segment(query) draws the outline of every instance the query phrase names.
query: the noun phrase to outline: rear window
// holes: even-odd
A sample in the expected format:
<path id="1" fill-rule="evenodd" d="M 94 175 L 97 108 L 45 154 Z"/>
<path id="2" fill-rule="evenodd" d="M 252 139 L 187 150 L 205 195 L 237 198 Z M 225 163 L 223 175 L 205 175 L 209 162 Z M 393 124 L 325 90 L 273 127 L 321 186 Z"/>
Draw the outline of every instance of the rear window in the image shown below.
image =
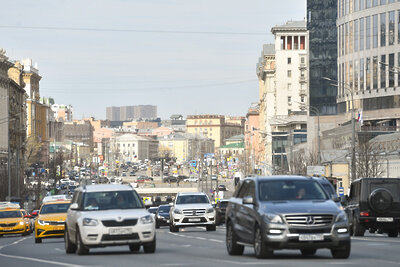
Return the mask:
<path id="1" fill-rule="evenodd" d="M 20 211 L 0 211 L 0 219 L 7 218 L 20 218 L 22 216 Z"/>
<path id="2" fill-rule="evenodd" d="M 400 188 L 398 183 L 390 182 L 381 183 L 377 182 L 371 182 L 370 185 L 370 192 L 372 192 L 377 189 L 382 188 L 389 190 L 395 202 L 398 202 L 400 198 L 399 199 L 400 192 Z"/>
<path id="3" fill-rule="evenodd" d="M 160 212 L 169 212 L 171 208 L 171 206 L 167 205 L 169 206 L 160 206 L 158 210 Z"/>

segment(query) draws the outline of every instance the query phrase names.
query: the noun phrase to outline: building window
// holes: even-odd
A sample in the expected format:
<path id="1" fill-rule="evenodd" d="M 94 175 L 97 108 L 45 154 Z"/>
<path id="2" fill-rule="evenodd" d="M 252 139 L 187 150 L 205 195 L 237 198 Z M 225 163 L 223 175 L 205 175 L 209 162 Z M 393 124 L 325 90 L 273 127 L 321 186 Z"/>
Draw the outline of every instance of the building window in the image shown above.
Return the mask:
<path id="1" fill-rule="evenodd" d="M 305 99 L 305 97 L 303 96 L 301 96 L 301 102 L 304 103 Z"/>
<path id="2" fill-rule="evenodd" d="M 366 48 L 367 50 L 371 48 L 371 17 L 369 16 L 365 18 L 366 20 Z"/>
<path id="3" fill-rule="evenodd" d="M 363 51 L 364 49 L 364 39 L 365 33 L 364 22 L 364 18 L 360 18 L 360 51 Z"/>
<path id="4" fill-rule="evenodd" d="M 371 0 L 366 0 L 366 8 L 371 8 Z"/>
<path id="5" fill-rule="evenodd" d="M 360 90 L 364 91 L 362 90 L 366 89 L 364 87 L 364 60 L 362 57 L 360 60 L 360 70 L 359 68 L 360 72 L 359 70 L 360 76 Z"/>
<path id="6" fill-rule="evenodd" d="M 354 12 L 357 12 L 358 10 L 358 6 L 359 0 L 353 0 L 353 4 Z"/>
<path id="7" fill-rule="evenodd" d="M 290 78 L 291 78 L 291 73 L 292 75 L 291 70 L 288 70 L 287 73 L 287 77 Z"/>
<path id="8" fill-rule="evenodd" d="M 288 57 L 287 60 L 287 64 L 291 64 L 291 57 Z"/>
<path id="9" fill-rule="evenodd" d="M 370 90 L 371 88 L 371 60 L 368 56 L 366 59 L 366 90 Z"/>
<path id="10" fill-rule="evenodd" d="M 288 103 L 290 106 L 292 102 L 290 101 L 292 100 L 290 95 L 289 97 L 288 95 Z"/>
<path id="11" fill-rule="evenodd" d="M 300 61 L 301 59 L 301 64 L 305 64 L 305 57 L 301 57 L 301 58 Z"/>
<path id="12" fill-rule="evenodd" d="M 365 0 L 359 0 L 359 10 L 361 10 L 365 9 Z"/>
<path id="13" fill-rule="evenodd" d="M 398 12 L 398 22 L 397 20 L 398 28 L 398 42 L 400 45 L 400 9 Z"/>
<path id="14" fill-rule="evenodd" d="M 373 48 L 377 48 L 378 46 L 378 15 L 374 15 L 373 18 Z"/>
<path id="15" fill-rule="evenodd" d="M 393 70 L 394 62 L 394 54 L 392 53 L 393 54 L 389 54 L 389 71 L 390 69 L 389 74 L 389 87 L 394 87 L 394 68 Z"/>
<path id="16" fill-rule="evenodd" d="M 286 50 L 286 40 L 284 36 L 282 36 L 280 42 L 281 50 Z"/>
<path id="17" fill-rule="evenodd" d="M 344 35 L 345 39 L 344 41 L 345 43 L 345 55 L 347 55 L 349 51 L 349 23 L 345 23 L 345 37 Z"/>
<path id="18" fill-rule="evenodd" d="M 298 50 L 299 48 L 299 37 L 297 36 L 292 37 L 294 38 L 294 50 Z"/>
<path id="19" fill-rule="evenodd" d="M 300 39 L 300 48 L 301 50 L 305 50 L 306 49 L 305 42 L 305 36 L 301 36 Z"/>
<path id="20" fill-rule="evenodd" d="M 380 46 L 383 47 L 386 45 L 386 13 L 382 13 L 380 16 L 380 29 L 381 33 L 380 36 L 381 40 L 380 42 Z"/>
<path id="21" fill-rule="evenodd" d="M 352 20 L 349 24 L 349 53 L 352 53 L 354 48 L 353 47 L 354 36 L 353 35 L 354 33 L 353 22 Z"/>
<path id="22" fill-rule="evenodd" d="M 287 36 L 287 50 L 292 50 L 293 49 L 292 44 L 292 36 Z"/>
<path id="23" fill-rule="evenodd" d="M 353 63 L 351 60 L 349 63 L 349 82 L 350 88 L 353 88 Z"/>
<path id="24" fill-rule="evenodd" d="M 394 39 L 395 23 L 395 15 L 394 11 L 390 11 L 392 12 L 389 12 L 389 30 L 388 34 L 389 40 L 389 45 L 393 45 L 394 43 Z"/>
<path id="25" fill-rule="evenodd" d="M 290 91 L 291 89 L 291 83 L 288 83 L 287 86 L 287 90 Z"/>
<path id="26" fill-rule="evenodd" d="M 354 23 L 354 52 L 357 52 L 358 50 L 358 39 L 359 41 L 358 32 L 359 32 L 358 27 L 358 20 L 355 20 Z"/>
<path id="27" fill-rule="evenodd" d="M 373 89 L 377 89 L 378 87 L 378 58 L 379 57 L 375 56 L 373 58 Z"/>
<path id="28" fill-rule="evenodd" d="M 354 62 L 354 90 L 357 91 L 358 91 L 358 73 L 359 69 L 358 62 L 356 59 Z"/>
<path id="29" fill-rule="evenodd" d="M 380 83 L 381 83 L 380 87 L 382 88 L 386 88 L 386 65 L 384 64 L 380 64 Z M 382 63 L 386 63 L 386 55 L 381 55 L 381 61 Z"/>

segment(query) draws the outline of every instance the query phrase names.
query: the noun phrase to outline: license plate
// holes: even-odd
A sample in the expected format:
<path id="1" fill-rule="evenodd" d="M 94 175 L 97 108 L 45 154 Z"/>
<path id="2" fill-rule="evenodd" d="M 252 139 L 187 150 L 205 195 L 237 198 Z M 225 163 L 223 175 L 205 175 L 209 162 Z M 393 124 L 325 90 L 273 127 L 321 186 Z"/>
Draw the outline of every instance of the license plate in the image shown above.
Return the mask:
<path id="1" fill-rule="evenodd" d="M 200 218 L 193 218 L 188 220 L 190 222 L 200 222 L 201 221 Z"/>
<path id="2" fill-rule="evenodd" d="M 391 217 L 377 217 L 376 220 L 378 222 L 393 222 L 393 218 Z"/>
<path id="3" fill-rule="evenodd" d="M 57 226 L 59 227 L 55 227 L 54 230 L 64 230 L 64 227 L 62 226 Z"/>
<path id="4" fill-rule="evenodd" d="M 321 234 L 302 234 L 300 235 L 299 236 L 299 241 L 320 241 L 324 240 L 324 236 Z"/>
<path id="5" fill-rule="evenodd" d="M 127 235 L 132 233 L 131 229 L 127 228 L 113 228 L 109 229 L 109 234 L 112 235 Z"/>

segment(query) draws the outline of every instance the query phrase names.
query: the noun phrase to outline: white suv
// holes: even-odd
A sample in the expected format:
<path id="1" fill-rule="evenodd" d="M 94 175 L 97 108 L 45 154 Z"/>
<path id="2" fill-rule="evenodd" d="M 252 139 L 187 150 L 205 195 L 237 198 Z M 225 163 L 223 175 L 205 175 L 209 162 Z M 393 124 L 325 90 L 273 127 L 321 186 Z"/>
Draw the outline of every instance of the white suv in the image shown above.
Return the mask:
<path id="1" fill-rule="evenodd" d="M 138 251 L 142 245 L 145 253 L 154 253 L 156 247 L 155 224 L 154 216 L 146 210 L 140 197 L 132 187 L 127 185 L 87 185 L 77 189 L 74 193 L 65 224 L 65 234 L 64 236 L 66 253 L 74 253 L 75 251 L 80 255 L 87 254 L 90 248 L 120 245 L 129 245 L 131 251 Z"/>
<path id="2" fill-rule="evenodd" d="M 205 193 L 197 192 L 192 193 L 178 193 L 175 200 L 174 204 L 170 211 L 170 232 L 178 232 L 180 227 L 202 226 L 206 226 L 207 231 L 216 231 L 215 216 L 215 211 L 210 202 L 208 197 Z"/>

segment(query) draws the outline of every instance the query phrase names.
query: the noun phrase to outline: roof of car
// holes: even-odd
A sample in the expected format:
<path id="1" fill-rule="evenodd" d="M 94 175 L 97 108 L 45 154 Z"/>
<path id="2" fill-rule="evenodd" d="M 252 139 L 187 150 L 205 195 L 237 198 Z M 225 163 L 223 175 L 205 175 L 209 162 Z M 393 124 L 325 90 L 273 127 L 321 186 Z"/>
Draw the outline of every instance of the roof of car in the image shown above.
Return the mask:
<path id="1" fill-rule="evenodd" d="M 178 195 L 205 195 L 205 193 L 201 192 L 179 192 Z"/>
<path id="2" fill-rule="evenodd" d="M 244 179 L 244 180 L 248 179 L 259 180 L 259 181 L 274 180 L 310 180 L 311 177 L 294 175 L 278 175 L 274 176 L 263 176 L 249 177 Z"/>
<path id="3" fill-rule="evenodd" d="M 85 185 L 87 186 L 83 189 L 87 192 L 93 192 L 112 191 L 129 191 L 134 190 L 130 185 L 112 184 L 99 184 L 95 185 Z"/>

